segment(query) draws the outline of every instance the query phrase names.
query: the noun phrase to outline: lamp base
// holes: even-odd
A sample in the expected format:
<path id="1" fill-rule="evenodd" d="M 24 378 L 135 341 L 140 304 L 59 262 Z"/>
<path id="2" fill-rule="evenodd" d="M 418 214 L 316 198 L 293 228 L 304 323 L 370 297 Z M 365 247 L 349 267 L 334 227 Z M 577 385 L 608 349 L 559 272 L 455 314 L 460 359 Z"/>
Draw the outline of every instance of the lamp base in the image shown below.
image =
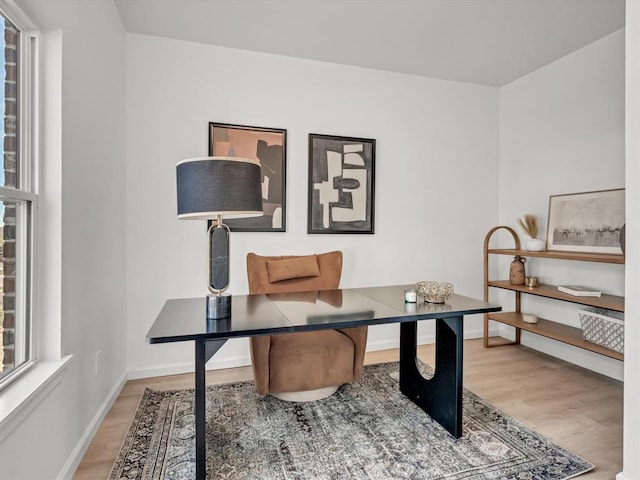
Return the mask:
<path id="1" fill-rule="evenodd" d="M 211 294 L 207 296 L 206 319 L 225 319 L 231 317 L 231 295 L 227 294 L 221 294 L 219 295 Z"/>

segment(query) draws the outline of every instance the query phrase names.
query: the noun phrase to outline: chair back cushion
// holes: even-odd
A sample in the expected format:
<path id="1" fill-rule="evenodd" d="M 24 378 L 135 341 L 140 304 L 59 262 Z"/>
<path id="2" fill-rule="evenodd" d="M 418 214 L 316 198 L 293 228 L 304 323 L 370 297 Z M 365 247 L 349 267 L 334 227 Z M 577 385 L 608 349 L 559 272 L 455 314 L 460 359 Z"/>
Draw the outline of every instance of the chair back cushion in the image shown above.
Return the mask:
<path id="1" fill-rule="evenodd" d="M 310 255 L 301 257 L 266 261 L 270 284 L 285 280 L 298 278 L 315 277 L 321 276 L 316 255 Z"/>
<path id="2" fill-rule="evenodd" d="M 259 294 L 331 290 L 339 288 L 342 268 L 342 254 L 339 250 L 320 254 L 301 256 L 261 256 L 251 252 L 247 256 L 247 267 L 249 290 L 250 294 Z"/>

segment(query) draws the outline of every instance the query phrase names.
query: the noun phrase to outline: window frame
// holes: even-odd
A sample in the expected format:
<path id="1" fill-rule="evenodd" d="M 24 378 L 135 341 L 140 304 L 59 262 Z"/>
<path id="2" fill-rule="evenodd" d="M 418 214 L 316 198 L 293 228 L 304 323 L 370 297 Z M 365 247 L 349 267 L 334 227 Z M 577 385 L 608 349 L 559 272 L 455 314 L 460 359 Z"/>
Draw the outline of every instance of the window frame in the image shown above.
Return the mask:
<path id="1" fill-rule="evenodd" d="M 15 26 L 19 33 L 17 45 L 18 53 L 17 57 L 16 134 L 16 169 L 18 173 L 16 188 L 0 186 L 0 200 L 16 201 L 16 247 L 15 251 L 16 267 L 16 312 L 15 329 L 21 328 L 23 333 L 15 335 L 17 354 L 18 350 L 17 340 L 22 339 L 20 348 L 26 352 L 25 358 L 0 380 L 0 392 L 14 381 L 22 376 L 37 363 L 39 357 L 37 339 L 35 272 L 36 261 L 38 196 L 38 146 L 39 130 L 38 126 L 39 84 L 39 36 L 33 25 L 13 1 L 0 0 L 0 13 Z"/>

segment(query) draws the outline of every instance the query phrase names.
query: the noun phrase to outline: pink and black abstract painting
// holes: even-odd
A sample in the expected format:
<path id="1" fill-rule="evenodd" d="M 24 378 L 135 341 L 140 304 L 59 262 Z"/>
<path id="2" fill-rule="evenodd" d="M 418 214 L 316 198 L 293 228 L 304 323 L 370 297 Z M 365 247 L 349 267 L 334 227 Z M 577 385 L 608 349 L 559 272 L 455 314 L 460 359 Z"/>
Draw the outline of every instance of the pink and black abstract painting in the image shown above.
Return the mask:
<path id="1" fill-rule="evenodd" d="M 219 123 L 209 123 L 209 154 L 213 156 L 239 157 L 259 160 L 261 165 L 263 206 L 264 216 L 238 219 L 226 219 L 225 223 L 233 231 L 274 232 L 286 232 L 285 220 L 286 194 L 285 182 L 286 174 L 286 129 L 281 129 L 235 125 Z"/>

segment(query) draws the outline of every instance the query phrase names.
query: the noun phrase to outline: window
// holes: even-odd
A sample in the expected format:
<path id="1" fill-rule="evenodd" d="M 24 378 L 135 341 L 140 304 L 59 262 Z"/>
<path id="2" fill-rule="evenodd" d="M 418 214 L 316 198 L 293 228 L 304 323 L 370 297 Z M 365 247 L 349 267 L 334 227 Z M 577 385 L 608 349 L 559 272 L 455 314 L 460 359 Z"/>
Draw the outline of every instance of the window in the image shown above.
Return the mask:
<path id="1" fill-rule="evenodd" d="M 0 169 L 0 388 L 29 367 L 35 359 L 33 344 L 32 303 L 32 277 L 34 220 L 37 204 L 33 178 L 33 120 L 32 109 L 34 105 L 34 59 L 35 37 L 26 31 L 22 31 L 4 12 L 0 12 L 0 27 L 2 34 L 0 45 L 0 115 L 3 119 L 1 144 L 2 154 Z"/>

